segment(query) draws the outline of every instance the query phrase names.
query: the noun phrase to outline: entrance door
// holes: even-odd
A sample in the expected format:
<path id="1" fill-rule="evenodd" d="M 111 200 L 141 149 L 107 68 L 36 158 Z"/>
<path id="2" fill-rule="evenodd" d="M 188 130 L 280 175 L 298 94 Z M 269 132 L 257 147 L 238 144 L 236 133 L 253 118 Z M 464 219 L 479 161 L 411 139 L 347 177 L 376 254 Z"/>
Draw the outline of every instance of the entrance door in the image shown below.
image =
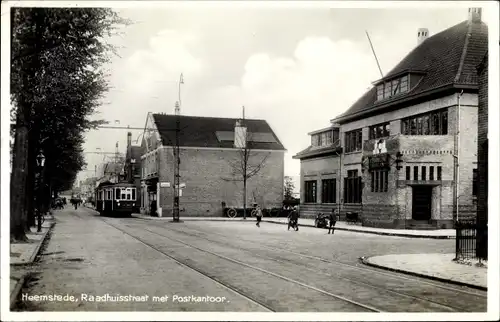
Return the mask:
<path id="1" fill-rule="evenodd" d="M 431 220 L 432 191 L 432 186 L 413 186 L 412 215 L 412 220 Z"/>

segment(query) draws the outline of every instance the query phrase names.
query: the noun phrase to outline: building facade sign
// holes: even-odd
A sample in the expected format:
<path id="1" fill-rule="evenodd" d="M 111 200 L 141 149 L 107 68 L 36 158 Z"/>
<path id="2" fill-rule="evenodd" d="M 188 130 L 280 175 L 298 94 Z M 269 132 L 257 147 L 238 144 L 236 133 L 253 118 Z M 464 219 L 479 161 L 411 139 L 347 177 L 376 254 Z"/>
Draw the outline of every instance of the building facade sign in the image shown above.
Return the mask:
<path id="1" fill-rule="evenodd" d="M 368 164 L 369 170 L 382 169 L 386 169 L 390 168 L 390 155 L 386 153 L 382 153 L 384 154 L 375 154 L 369 157 L 368 158 Z"/>

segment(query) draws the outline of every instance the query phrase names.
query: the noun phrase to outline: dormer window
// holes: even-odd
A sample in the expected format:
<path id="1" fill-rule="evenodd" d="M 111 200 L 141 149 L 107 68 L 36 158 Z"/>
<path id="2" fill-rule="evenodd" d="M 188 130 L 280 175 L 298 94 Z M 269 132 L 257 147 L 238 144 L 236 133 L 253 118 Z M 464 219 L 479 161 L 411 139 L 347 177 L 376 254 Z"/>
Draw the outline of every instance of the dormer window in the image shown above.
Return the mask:
<path id="1" fill-rule="evenodd" d="M 323 147 L 332 145 L 337 139 L 338 141 L 338 131 L 328 130 L 329 131 L 325 131 L 318 133 L 312 134 L 311 137 L 311 145 L 314 147 Z"/>
<path id="2" fill-rule="evenodd" d="M 377 100 L 381 100 L 389 98 L 399 94 L 405 93 L 409 91 L 408 79 L 410 78 L 406 75 L 396 79 L 390 80 L 378 85 L 377 86 Z"/>

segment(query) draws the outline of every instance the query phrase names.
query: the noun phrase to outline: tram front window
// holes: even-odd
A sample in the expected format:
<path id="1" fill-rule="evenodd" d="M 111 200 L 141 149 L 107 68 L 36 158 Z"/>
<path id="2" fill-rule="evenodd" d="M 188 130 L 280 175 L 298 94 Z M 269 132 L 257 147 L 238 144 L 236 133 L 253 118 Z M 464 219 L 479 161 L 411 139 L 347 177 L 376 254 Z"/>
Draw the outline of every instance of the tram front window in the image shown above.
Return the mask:
<path id="1" fill-rule="evenodd" d="M 116 188 L 115 191 L 115 199 L 120 199 L 121 188 L 120 190 L 120 188 Z"/>

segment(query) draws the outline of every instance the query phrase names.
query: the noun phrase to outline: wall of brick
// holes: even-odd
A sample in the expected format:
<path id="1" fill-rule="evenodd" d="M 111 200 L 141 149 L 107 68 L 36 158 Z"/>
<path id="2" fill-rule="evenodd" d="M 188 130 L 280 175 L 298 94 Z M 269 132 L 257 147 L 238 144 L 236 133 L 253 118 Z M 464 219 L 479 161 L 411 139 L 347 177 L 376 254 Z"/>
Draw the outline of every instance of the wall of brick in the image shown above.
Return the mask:
<path id="1" fill-rule="evenodd" d="M 478 119 L 478 138 L 477 142 L 478 146 L 478 179 L 479 185 L 477 207 L 477 219 L 479 223 L 487 223 L 488 217 L 488 209 L 487 205 L 488 201 L 488 139 L 488 56 L 485 56 L 484 65 L 479 68 L 479 88 Z M 482 247 L 486 248 L 486 244 Z"/>
<path id="2" fill-rule="evenodd" d="M 182 189 L 182 195 L 180 199 L 181 216 L 222 216 L 222 201 L 229 207 L 243 207 L 243 182 L 234 180 L 242 177 L 233 175 L 234 169 L 232 165 L 237 163 L 241 160 L 239 151 L 234 149 L 181 148 L 180 182 L 186 184 L 186 188 Z M 257 165 L 266 157 L 264 165 L 258 173 L 247 181 L 247 207 L 255 201 L 265 208 L 276 207 L 281 207 L 283 197 L 284 163 L 284 152 L 274 151 L 253 151 L 249 161 L 252 166 Z M 171 188 L 160 188 L 160 204 L 163 216 L 170 216 L 172 209 L 173 201 L 173 163 L 174 159 L 172 149 L 173 148 L 165 147 L 161 149 L 160 181 L 168 182 L 172 184 Z"/>
<path id="3" fill-rule="evenodd" d="M 380 225 L 386 227 L 401 226 L 401 220 L 411 220 L 412 216 L 411 202 L 412 198 L 410 184 L 415 184 L 420 182 L 406 182 L 405 173 L 405 166 L 417 167 L 442 166 L 442 181 L 433 187 L 432 217 L 436 224 L 450 226 L 452 222 L 454 211 L 454 157 L 457 111 L 458 107 L 457 94 L 417 104 L 410 107 L 373 116 L 341 125 L 340 137 L 343 145 L 346 132 L 362 128 L 363 142 L 368 140 L 369 126 L 390 121 L 391 136 L 397 136 L 398 148 L 403 154 L 403 168 L 399 173 L 399 180 L 396 184 L 397 176 L 393 166 L 389 174 L 389 191 L 385 193 L 371 193 L 371 178 L 369 172 L 365 170 L 363 177 L 364 184 L 362 205 L 343 205 L 342 210 L 345 214 L 347 207 L 353 207 L 348 211 L 362 211 L 363 220 L 368 225 Z M 466 93 L 460 99 L 460 145 L 459 158 L 460 162 L 459 203 L 459 212 L 461 217 L 474 216 L 474 201 L 472 197 L 472 182 L 473 170 L 477 165 L 477 113 L 478 95 Z M 448 107 L 448 136 L 401 136 L 401 118 L 428 112 Z M 331 156 L 330 160 L 301 160 L 301 187 L 304 187 L 304 180 L 318 179 L 317 204 L 301 204 L 301 212 L 308 216 L 328 208 L 318 203 L 321 198 L 320 183 L 321 173 L 336 172 L 339 168 L 337 158 Z M 363 151 L 347 153 L 342 156 L 342 177 L 347 176 L 347 171 L 357 169 L 360 176 Z M 304 188 L 301 192 L 301 203 L 305 196 Z"/>

